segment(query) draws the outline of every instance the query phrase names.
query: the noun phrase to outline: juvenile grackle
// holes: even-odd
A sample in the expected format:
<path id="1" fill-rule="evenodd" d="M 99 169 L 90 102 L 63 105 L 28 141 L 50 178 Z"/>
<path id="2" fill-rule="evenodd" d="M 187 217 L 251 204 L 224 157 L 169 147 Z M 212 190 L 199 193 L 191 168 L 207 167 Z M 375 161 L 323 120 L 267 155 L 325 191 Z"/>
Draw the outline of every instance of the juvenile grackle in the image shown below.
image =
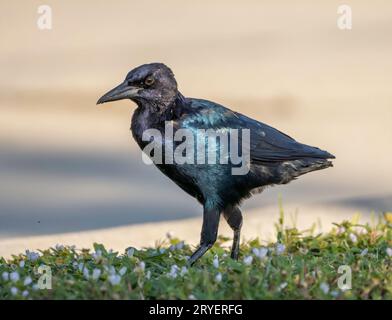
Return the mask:
<path id="1" fill-rule="evenodd" d="M 138 105 L 131 120 L 131 131 L 140 148 L 144 149 L 151 141 L 142 136 L 147 129 L 154 129 L 161 134 L 162 139 L 155 141 L 158 146 L 165 147 L 170 144 L 177 146 L 181 143 L 165 134 L 166 124 L 171 123 L 175 134 L 179 129 L 188 129 L 199 141 L 201 129 L 213 129 L 220 133 L 229 132 L 234 129 L 240 130 L 249 129 L 248 149 L 243 148 L 245 140 L 240 140 L 238 148 L 249 152 L 248 171 L 244 174 L 233 174 L 232 169 L 237 165 L 232 161 L 220 162 L 220 157 L 215 163 L 191 162 L 179 163 L 167 161 L 167 155 L 164 151 L 163 162 L 154 162 L 160 170 L 186 192 L 197 199 L 203 206 L 203 221 L 200 244 L 189 260 L 191 265 L 202 256 L 216 241 L 220 215 L 222 214 L 234 232 L 234 236 L 231 254 L 232 259 L 238 259 L 241 226 L 243 219 L 239 206 L 242 200 L 270 185 L 285 184 L 303 174 L 332 166 L 330 159 L 336 158 L 331 154 L 314 147 L 299 143 L 287 135 L 269 126 L 211 101 L 185 97 L 178 91 L 177 83 L 171 70 L 163 63 L 153 63 L 140 66 L 130 71 L 123 82 L 100 98 L 97 104 L 124 99 L 130 99 Z M 216 151 L 224 147 L 222 141 L 217 138 L 215 142 Z M 155 151 L 150 156 L 156 156 Z"/>

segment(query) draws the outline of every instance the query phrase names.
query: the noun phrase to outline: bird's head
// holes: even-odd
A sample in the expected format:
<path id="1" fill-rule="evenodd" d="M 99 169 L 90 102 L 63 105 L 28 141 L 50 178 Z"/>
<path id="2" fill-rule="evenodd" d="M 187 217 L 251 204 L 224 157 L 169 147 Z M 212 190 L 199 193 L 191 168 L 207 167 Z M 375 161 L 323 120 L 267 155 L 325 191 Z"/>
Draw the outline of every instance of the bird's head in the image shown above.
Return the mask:
<path id="1" fill-rule="evenodd" d="M 96 102 L 98 104 L 125 99 L 129 99 L 135 102 L 139 105 L 143 105 L 143 103 L 154 105 L 168 105 L 175 99 L 177 92 L 177 84 L 172 71 L 165 65 L 161 63 L 151 63 L 142 65 L 130 71 L 122 83 L 105 94 Z"/>

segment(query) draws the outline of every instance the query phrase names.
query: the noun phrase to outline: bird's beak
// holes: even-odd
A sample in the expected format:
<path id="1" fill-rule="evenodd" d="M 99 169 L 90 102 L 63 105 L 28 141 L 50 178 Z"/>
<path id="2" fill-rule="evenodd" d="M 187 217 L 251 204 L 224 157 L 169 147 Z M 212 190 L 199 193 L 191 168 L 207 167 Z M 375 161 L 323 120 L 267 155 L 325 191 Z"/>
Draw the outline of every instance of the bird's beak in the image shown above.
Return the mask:
<path id="1" fill-rule="evenodd" d="M 108 102 L 114 101 L 135 97 L 140 89 L 140 88 L 135 87 L 131 86 L 128 85 L 127 81 L 125 81 L 119 85 L 108 92 L 101 97 L 97 102 L 97 104 L 102 104 Z"/>

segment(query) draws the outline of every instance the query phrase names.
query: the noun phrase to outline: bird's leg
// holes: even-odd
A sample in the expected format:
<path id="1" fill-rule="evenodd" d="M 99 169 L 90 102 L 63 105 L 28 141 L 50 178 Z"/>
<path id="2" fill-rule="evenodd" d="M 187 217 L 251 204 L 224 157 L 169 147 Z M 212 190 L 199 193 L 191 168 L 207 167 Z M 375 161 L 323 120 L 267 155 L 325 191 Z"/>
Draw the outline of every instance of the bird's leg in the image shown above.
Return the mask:
<path id="1" fill-rule="evenodd" d="M 240 241 L 240 233 L 242 225 L 243 220 L 241 211 L 240 210 L 237 206 L 233 207 L 231 206 L 227 206 L 223 212 L 224 217 L 231 228 L 234 232 L 234 236 L 233 241 L 231 252 L 231 258 L 237 260 L 238 260 Z"/>
<path id="2" fill-rule="evenodd" d="M 216 209 L 215 208 L 211 209 L 204 207 L 203 218 L 203 223 L 202 227 L 200 244 L 198 248 L 192 255 L 189 260 L 189 264 L 192 265 L 210 249 L 216 241 L 217 237 L 218 228 L 220 215 L 220 210 Z"/>

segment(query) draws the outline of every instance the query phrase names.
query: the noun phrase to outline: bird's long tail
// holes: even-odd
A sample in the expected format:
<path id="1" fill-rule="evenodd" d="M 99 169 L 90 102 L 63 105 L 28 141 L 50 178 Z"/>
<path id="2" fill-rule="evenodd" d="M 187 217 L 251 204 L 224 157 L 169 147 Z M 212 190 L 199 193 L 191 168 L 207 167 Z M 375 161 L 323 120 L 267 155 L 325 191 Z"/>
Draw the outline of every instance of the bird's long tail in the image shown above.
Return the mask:
<path id="1" fill-rule="evenodd" d="M 323 169 L 334 166 L 331 161 L 324 159 L 320 159 L 309 158 L 305 159 L 302 159 L 291 161 L 284 162 L 279 168 L 281 175 L 282 180 L 280 182 L 281 184 L 285 184 L 296 178 L 301 175 L 314 171 Z"/>

